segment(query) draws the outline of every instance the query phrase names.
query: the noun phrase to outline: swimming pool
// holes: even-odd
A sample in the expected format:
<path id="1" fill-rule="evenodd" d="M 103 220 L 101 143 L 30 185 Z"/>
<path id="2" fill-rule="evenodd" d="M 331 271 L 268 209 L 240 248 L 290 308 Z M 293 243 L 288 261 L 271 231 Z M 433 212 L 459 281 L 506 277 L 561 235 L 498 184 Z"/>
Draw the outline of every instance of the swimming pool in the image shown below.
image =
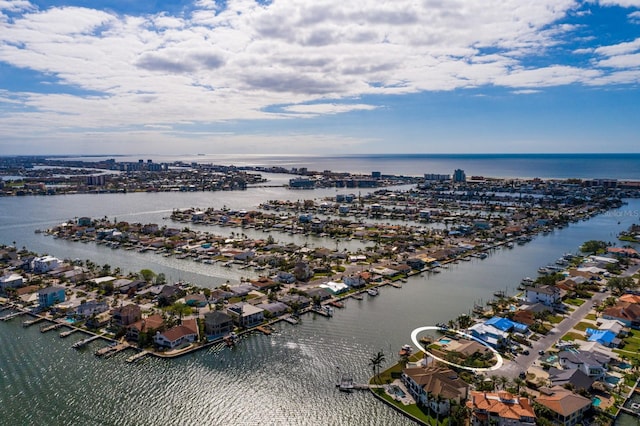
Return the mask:
<path id="1" fill-rule="evenodd" d="M 452 342 L 450 341 L 452 340 L 443 338 L 439 340 L 439 343 L 443 345 L 447 345 L 448 344 Z"/>
<path id="2" fill-rule="evenodd" d="M 556 362 L 558 359 L 557 355 L 552 355 L 548 357 L 543 361 L 551 364 Z"/>
<path id="3" fill-rule="evenodd" d="M 393 385 L 389 387 L 389 392 L 399 398 L 405 398 L 406 396 L 405 392 L 399 387 L 395 385 Z"/>
<path id="4" fill-rule="evenodd" d="M 601 399 L 597 396 L 592 399 L 592 404 L 594 407 L 598 407 L 600 405 L 601 401 Z"/>
<path id="5" fill-rule="evenodd" d="M 77 321 L 75 319 L 67 317 L 64 321 L 67 323 L 72 324 L 73 324 Z"/>
<path id="6" fill-rule="evenodd" d="M 606 383 L 613 385 L 617 385 L 619 383 L 620 379 L 619 377 L 613 376 L 606 376 L 605 379 Z"/>

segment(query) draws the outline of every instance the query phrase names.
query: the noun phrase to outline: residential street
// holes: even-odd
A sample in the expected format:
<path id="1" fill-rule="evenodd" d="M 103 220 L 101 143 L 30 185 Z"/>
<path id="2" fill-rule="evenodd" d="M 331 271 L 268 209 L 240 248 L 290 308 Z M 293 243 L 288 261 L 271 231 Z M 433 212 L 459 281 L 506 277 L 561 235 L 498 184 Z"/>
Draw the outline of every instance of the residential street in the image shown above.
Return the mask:
<path id="1" fill-rule="evenodd" d="M 555 326 L 549 333 L 533 343 L 533 347 L 529 349 L 529 355 L 520 355 L 514 360 L 510 361 L 506 361 L 502 368 L 496 372 L 496 374 L 512 378 L 518 377 L 520 373 L 527 370 L 539 356 L 538 351 L 542 350 L 546 351 L 550 348 L 564 335 L 583 319 L 593 307 L 593 305 L 601 302 L 611 295 L 610 290 L 603 293 L 595 293 L 590 301 L 586 301 L 583 305 L 579 307 L 574 311 L 567 315 L 563 321 Z M 632 265 L 620 276 L 632 276 L 640 269 L 640 265 Z"/>

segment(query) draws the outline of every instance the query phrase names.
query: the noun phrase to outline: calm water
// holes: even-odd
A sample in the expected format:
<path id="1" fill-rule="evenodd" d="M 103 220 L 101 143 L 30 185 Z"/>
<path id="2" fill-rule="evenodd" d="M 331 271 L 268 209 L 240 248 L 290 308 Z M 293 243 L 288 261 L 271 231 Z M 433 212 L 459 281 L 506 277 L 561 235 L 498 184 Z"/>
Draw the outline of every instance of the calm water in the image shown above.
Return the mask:
<path id="1" fill-rule="evenodd" d="M 334 386 L 338 368 L 353 374 L 357 381 L 365 381 L 371 375 L 367 359 L 381 349 L 390 363 L 415 327 L 447 321 L 470 310 L 476 301 L 486 301 L 496 289 L 512 292 L 523 276 L 535 276 L 537 268 L 554 260 L 565 252 L 574 252 L 583 241 L 591 239 L 614 241 L 617 232 L 638 221 L 640 201 L 633 200 L 621 209 L 537 238 L 527 245 L 494 252 L 486 259 L 463 262 L 440 274 L 413 278 L 400 289 L 383 288 L 379 297 L 347 302 L 346 309 L 336 310 L 334 318 L 306 316 L 299 326 L 278 325 L 278 333 L 269 337 L 256 334 L 246 337 L 236 349 L 211 349 L 170 361 L 147 359 L 133 366 L 126 363 L 127 352 L 107 360 L 94 358 L 93 351 L 104 344 L 96 342 L 79 352 L 70 347 L 81 335 L 60 339 L 56 332 L 40 333 L 37 326 L 23 329 L 19 318 L 0 324 L 0 425 L 43 424 L 123 425 L 192 424 L 357 425 L 401 425 L 410 423 L 365 392 L 348 395 L 339 393 Z M 294 193 L 278 188 L 261 188 L 239 193 L 127 194 L 8 198 L 0 198 L 0 241 L 67 258 L 90 258 L 129 270 L 148 268 L 174 276 L 184 273 L 193 283 L 215 285 L 225 278 L 218 271 L 202 269 L 205 265 L 152 255 L 108 249 L 90 244 L 71 243 L 32 233 L 37 227 L 42 229 L 75 216 L 106 216 L 130 221 L 159 222 L 173 209 L 187 206 L 250 208 L 267 199 L 321 197 L 322 191 Z"/>

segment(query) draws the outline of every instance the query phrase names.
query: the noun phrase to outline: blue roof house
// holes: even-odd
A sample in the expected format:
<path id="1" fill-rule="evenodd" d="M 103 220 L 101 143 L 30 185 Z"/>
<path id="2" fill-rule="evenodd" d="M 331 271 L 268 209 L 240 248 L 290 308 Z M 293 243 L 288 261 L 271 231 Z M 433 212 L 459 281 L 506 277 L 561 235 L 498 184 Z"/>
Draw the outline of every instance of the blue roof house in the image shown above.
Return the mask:
<path id="1" fill-rule="evenodd" d="M 607 347 L 618 347 L 621 341 L 616 336 L 614 332 L 607 330 L 598 330 L 587 328 L 585 332 L 588 337 L 588 341 L 593 341 L 601 344 Z"/>

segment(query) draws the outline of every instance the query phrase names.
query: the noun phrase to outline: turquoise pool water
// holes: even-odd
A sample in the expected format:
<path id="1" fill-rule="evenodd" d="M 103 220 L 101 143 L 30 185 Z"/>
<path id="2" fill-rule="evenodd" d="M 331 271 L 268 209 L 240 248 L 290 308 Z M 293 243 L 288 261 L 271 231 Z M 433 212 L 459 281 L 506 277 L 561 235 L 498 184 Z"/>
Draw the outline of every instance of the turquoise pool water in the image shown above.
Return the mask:
<path id="1" fill-rule="evenodd" d="M 444 339 L 444 338 L 439 340 L 439 343 L 445 345 L 450 343 L 452 341 L 449 339 Z"/>
<path id="2" fill-rule="evenodd" d="M 550 364 L 556 362 L 558 358 L 557 355 L 552 355 L 550 356 L 543 361 Z"/>
<path id="3" fill-rule="evenodd" d="M 620 378 L 615 376 L 606 376 L 605 379 L 606 383 L 614 385 L 617 385 L 620 380 Z"/>
<path id="4" fill-rule="evenodd" d="M 400 398 L 404 398 L 406 395 L 404 391 L 399 387 L 394 385 L 389 388 L 390 392 L 394 394 L 396 397 Z"/>
<path id="5" fill-rule="evenodd" d="M 601 401 L 601 399 L 597 396 L 592 399 L 592 404 L 594 407 L 598 407 L 600 405 Z"/>
<path id="6" fill-rule="evenodd" d="M 64 321 L 70 324 L 72 324 L 76 322 L 77 321 L 72 318 L 65 318 L 65 320 Z"/>

